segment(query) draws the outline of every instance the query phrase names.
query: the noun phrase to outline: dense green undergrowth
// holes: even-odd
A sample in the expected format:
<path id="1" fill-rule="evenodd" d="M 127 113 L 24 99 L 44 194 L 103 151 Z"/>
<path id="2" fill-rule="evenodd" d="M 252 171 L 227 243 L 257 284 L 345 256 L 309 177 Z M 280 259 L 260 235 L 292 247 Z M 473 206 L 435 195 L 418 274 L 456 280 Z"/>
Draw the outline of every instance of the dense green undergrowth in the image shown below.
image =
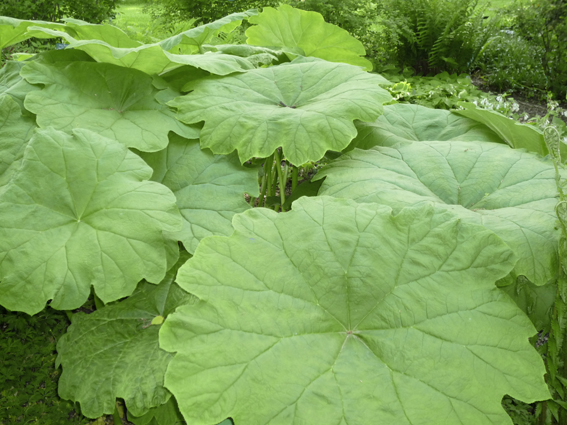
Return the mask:
<path id="1" fill-rule="evenodd" d="M 504 424 L 529 420 L 565 425 L 565 310 L 563 202 L 565 144 L 560 133 L 517 122 L 494 110 L 487 110 L 463 77 L 443 74 L 417 90 L 407 78 L 394 82 L 374 72 L 361 42 L 315 13 L 284 6 L 240 13 L 145 44 L 115 27 L 72 20 L 57 24 L 0 17 L 2 48 L 36 38 L 61 40 L 68 46 L 6 63 L 0 74 L 0 304 L 7 310 L 3 332 L 25 324 L 33 338 L 51 323 L 53 344 L 66 320 L 52 321 L 53 309 L 66 311 L 72 322 L 57 342 L 58 396 L 79 405 L 82 416 L 93 419 L 114 414 L 115 423 L 121 422 L 117 399 L 125 405 L 127 419 L 135 424 L 289 423 Z M 38 370 L 26 388 L 51 387 L 56 376 Z M 25 335 L 6 340 L 22 351 Z M 48 407 L 63 414 L 71 403 Z M 44 354 L 53 362 L 53 345 Z M 96 311 L 80 310 L 88 301 Z M 16 310 L 33 316 L 25 322 Z M 39 410 L 33 396 L 27 405 Z M 244 20 L 249 28 L 237 33 Z"/>

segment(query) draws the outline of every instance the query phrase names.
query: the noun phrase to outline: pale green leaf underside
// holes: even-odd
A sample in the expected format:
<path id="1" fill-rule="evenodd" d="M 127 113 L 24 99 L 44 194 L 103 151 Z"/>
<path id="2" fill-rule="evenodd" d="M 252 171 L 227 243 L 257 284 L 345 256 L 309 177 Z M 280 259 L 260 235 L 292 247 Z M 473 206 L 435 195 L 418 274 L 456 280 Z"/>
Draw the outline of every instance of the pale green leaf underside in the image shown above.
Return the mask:
<path id="1" fill-rule="evenodd" d="M 244 198 L 245 192 L 259 197 L 257 170 L 243 167 L 235 154 L 226 155 L 214 155 L 207 150 L 201 150 L 198 141 L 190 141 L 173 135 L 167 148 L 159 152 L 141 154 L 142 158 L 155 170 L 151 179 L 163 184 L 172 190 L 176 197 L 178 207 L 183 217 L 183 229 L 172 236 L 181 241 L 189 252 L 193 253 L 202 238 L 212 235 L 229 235 L 233 232 L 232 217 L 236 214 L 251 208 Z"/>
<path id="2" fill-rule="evenodd" d="M 545 371 L 541 358 L 527 340 L 535 331 L 528 318 L 493 283 L 510 271 L 516 259 L 511 251 L 496 235 L 480 226 L 461 223 L 457 216 L 425 205 L 392 215 L 388 207 L 325 197 L 302 198 L 295 202 L 291 213 L 281 214 L 265 209 L 254 209 L 234 217 L 235 233 L 230 237 L 204 238 L 193 257 L 179 270 L 177 283 L 203 300 L 190 308 L 182 307 L 166 320 L 160 333 L 160 347 L 176 353 L 166 372 L 165 385 L 175 396 L 185 420 L 194 425 L 212 425 L 229 416 L 238 424 L 396 424 L 429 425 L 440 422 L 486 425 L 513 424 L 500 404 L 504 393 L 527 402 L 550 397 L 543 378 Z"/>
<path id="3" fill-rule="evenodd" d="M 419 105 L 405 104 L 396 104 L 384 106 L 384 113 L 373 123 L 361 122 L 356 123 L 358 134 L 347 149 L 350 150 L 354 148 L 367 149 L 377 146 L 392 146 L 397 143 L 420 141 L 449 141 L 453 140 L 468 141 L 483 141 L 499 143 L 505 143 L 500 137 L 486 126 L 473 120 L 453 114 L 449 111 L 424 107 Z"/>
<path id="4" fill-rule="evenodd" d="M 4 16 L 0 16 L 0 49 L 10 46 L 29 39 L 33 37 L 40 38 L 52 38 L 55 37 L 42 31 L 29 30 L 29 26 L 40 25 L 45 28 L 58 29 L 63 29 L 64 25 L 56 23 L 44 21 L 26 21 Z"/>
<path id="5" fill-rule="evenodd" d="M 175 114 L 166 106 L 159 103 L 155 98 L 159 91 L 153 87 L 152 78 L 137 70 L 124 68 L 113 65 L 90 62 L 57 63 L 51 64 L 31 62 L 22 69 L 21 74 L 29 83 L 46 85 L 43 89 L 28 94 L 24 104 L 26 108 L 37 115 L 37 122 L 40 127 L 51 127 L 68 132 L 75 128 L 85 128 L 117 141 L 128 147 L 133 147 L 142 151 L 155 151 L 165 148 L 168 143 L 168 133 L 172 131 L 189 138 L 198 138 L 198 129 L 183 125 L 175 118 Z"/>
<path id="6" fill-rule="evenodd" d="M 559 233 L 555 227 L 556 216 L 554 210 L 556 199 L 555 170 L 552 164 L 531 153 L 512 149 L 505 145 L 485 142 L 452 142 L 425 142 L 389 147 L 376 147 L 367 151 L 355 150 L 345 155 L 317 174 L 317 179 L 327 176 L 318 194 L 352 199 L 362 202 L 376 202 L 389 205 L 396 209 L 422 202 L 432 202 L 443 208 L 450 209 L 467 221 L 480 224 L 494 231 L 513 249 L 520 259 L 514 270 L 515 275 L 523 275 L 536 284 L 543 285 L 555 276 L 557 268 L 557 250 Z"/>
<path id="7" fill-rule="evenodd" d="M 281 145 L 286 159 L 295 165 L 301 165 L 309 161 L 319 160 L 327 150 L 341 151 L 357 135 L 353 120 L 373 121 L 383 112 L 382 104 L 392 99 L 385 90 L 379 87 L 382 77 L 368 73 L 350 65 L 333 63 L 313 58 L 302 58 L 293 62 L 275 67 L 256 69 L 232 76 L 198 81 L 194 85 L 194 91 L 167 104 L 179 109 L 179 119 L 188 124 L 206 122 L 200 134 L 201 146 L 210 149 L 217 154 L 227 154 L 237 150 L 241 163 L 253 157 L 268 157 Z"/>
<path id="8" fill-rule="evenodd" d="M 164 232 L 178 231 L 181 227 L 181 219 L 171 190 L 155 182 L 143 181 L 151 177 L 151 169 L 137 156 L 120 144 L 83 129 L 74 130 L 73 136 L 51 129 L 36 131 L 25 150 L 21 167 L 0 196 L 0 303 L 9 309 L 33 314 L 43 309 L 47 300 L 52 299 L 51 307 L 58 309 L 72 309 L 80 307 L 87 299 L 93 285 L 97 295 L 105 302 L 113 301 L 131 294 L 141 278 L 156 283 L 160 281 L 177 253 L 177 243 L 164 237 Z"/>
<path id="9" fill-rule="evenodd" d="M 20 165 L 24 150 L 36 127 L 35 122 L 32 118 L 22 117 L 21 108 L 12 97 L 5 95 L 0 95 L 0 191 L 9 181 Z"/>
<path id="10" fill-rule="evenodd" d="M 366 53 L 361 42 L 349 34 L 346 30 L 325 22 L 323 18 L 319 13 L 297 9 L 283 3 L 276 9 L 269 7 L 264 7 L 262 13 L 249 19 L 249 22 L 256 25 L 249 28 L 246 32 L 248 44 L 260 46 L 274 47 L 291 49 L 291 52 L 299 53 L 304 56 L 311 56 L 334 62 L 341 62 L 362 67 L 368 71 L 372 70 L 372 63 L 363 57 Z"/>
<path id="11" fill-rule="evenodd" d="M 84 51 L 98 62 L 113 64 L 118 66 L 135 69 L 150 75 L 158 74 L 183 65 L 189 65 L 199 69 L 203 69 L 216 75 L 225 75 L 254 68 L 252 64 L 244 58 L 218 53 L 212 53 L 188 55 L 180 55 L 171 53 L 165 50 L 158 44 L 147 44 L 131 48 L 115 47 L 108 43 L 100 40 L 77 40 L 69 34 L 63 32 L 37 27 L 37 29 L 57 37 L 63 37 L 71 48 Z"/>
<path id="12" fill-rule="evenodd" d="M 463 103 L 464 109 L 451 111 L 451 113 L 469 118 L 485 125 L 496 133 L 512 147 L 516 149 L 523 148 L 527 150 L 544 156 L 548 154 L 542 132 L 532 126 L 521 124 L 495 111 L 483 110 L 470 103 Z"/>
<path id="13" fill-rule="evenodd" d="M 129 412 L 139 416 L 145 414 L 151 408 L 162 405 L 170 398 L 170 393 L 163 386 L 165 371 L 173 355 L 159 348 L 158 339 L 159 325 L 153 325 L 152 320 L 159 316 L 165 317 L 181 305 L 193 303 L 195 298 L 178 287 L 174 282 L 177 270 L 187 259 L 189 255 L 183 255 L 173 269 L 169 270 L 162 282 L 156 286 L 142 281 L 133 295 L 121 302 L 107 306 L 90 314 L 79 313 L 74 315 L 72 323 L 67 332 L 57 343 L 58 361 L 64 368 L 58 384 L 59 397 L 81 403 L 81 413 L 88 417 L 94 418 L 113 413 L 117 397 L 123 399 Z"/>

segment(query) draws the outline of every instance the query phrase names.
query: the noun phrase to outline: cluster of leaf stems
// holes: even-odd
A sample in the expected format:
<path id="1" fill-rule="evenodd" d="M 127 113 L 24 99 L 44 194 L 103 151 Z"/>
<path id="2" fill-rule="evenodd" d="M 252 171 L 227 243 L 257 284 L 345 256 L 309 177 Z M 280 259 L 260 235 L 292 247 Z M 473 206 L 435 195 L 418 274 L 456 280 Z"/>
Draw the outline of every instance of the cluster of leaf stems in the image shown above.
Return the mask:
<path id="1" fill-rule="evenodd" d="M 536 414 L 538 425 L 544 425 L 550 423 L 555 423 L 559 425 L 567 425 L 567 340 L 566 336 L 567 326 L 567 196 L 564 189 L 567 185 L 567 179 L 562 179 L 562 173 L 567 169 L 562 162 L 560 152 L 561 138 L 559 132 L 554 126 L 549 126 L 544 131 L 545 141 L 555 168 L 555 179 L 559 197 L 559 201 L 555 209 L 558 219 L 559 227 L 562 233 L 559 243 L 559 264 L 558 268 L 557 291 L 551 321 L 551 327 L 544 356 L 547 372 L 546 379 L 553 399 L 542 402 L 537 405 Z M 546 417 L 549 410 L 551 417 Z"/>

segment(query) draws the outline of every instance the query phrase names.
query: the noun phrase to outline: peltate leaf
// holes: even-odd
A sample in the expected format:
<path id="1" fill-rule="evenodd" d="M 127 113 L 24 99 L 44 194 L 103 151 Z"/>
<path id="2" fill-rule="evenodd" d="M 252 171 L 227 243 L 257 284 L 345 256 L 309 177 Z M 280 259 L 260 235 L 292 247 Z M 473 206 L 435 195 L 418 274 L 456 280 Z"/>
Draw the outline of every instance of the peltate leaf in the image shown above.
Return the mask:
<path id="1" fill-rule="evenodd" d="M 285 48 L 292 53 L 320 58 L 333 62 L 341 62 L 362 67 L 368 71 L 372 70 L 372 63 L 363 57 L 366 53 L 362 43 L 351 35 L 345 30 L 334 25 L 326 23 L 319 13 L 297 9 L 283 3 L 276 9 L 269 7 L 264 7 L 262 13 L 249 19 L 249 22 L 256 25 L 249 28 L 246 32 L 248 44 L 269 47 Z"/>
<path id="2" fill-rule="evenodd" d="M 20 106 L 9 95 L 0 95 L 0 192 L 9 181 L 20 165 L 24 150 L 36 127 L 33 119 L 26 117 L 22 117 Z"/>
<path id="3" fill-rule="evenodd" d="M 184 263 L 189 256 L 182 255 L 177 265 L 168 272 L 162 282 L 158 286 L 141 282 L 133 295 L 123 301 L 107 306 L 90 314 L 78 313 L 73 315 L 72 324 L 57 344 L 58 357 L 57 362 L 63 365 L 63 372 L 59 380 L 58 389 L 60 397 L 81 403 L 81 411 L 86 417 L 94 418 L 113 413 L 117 397 L 123 399 L 129 412 L 138 416 L 145 414 L 151 408 L 162 405 L 170 398 L 170 393 L 163 386 L 165 371 L 173 355 L 159 348 L 158 333 L 161 326 L 151 323 L 158 317 L 166 317 L 180 305 L 192 304 L 195 298 L 178 287 L 174 282 L 178 267 Z"/>
<path id="4" fill-rule="evenodd" d="M 434 141 L 375 148 L 366 151 L 356 150 L 344 155 L 316 175 L 316 179 L 326 177 L 319 194 L 354 199 L 360 202 L 377 202 L 392 206 L 395 210 L 421 202 L 430 202 L 455 212 L 464 220 L 480 224 L 494 231 L 513 249 L 520 259 L 514 270 L 514 278 L 522 274 L 537 285 L 542 285 L 554 278 L 557 272 L 557 252 L 559 232 L 555 227 L 556 218 L 554 210 L 556 202 L 555 170 L 552 163 L 528 152 L 511 149 L 507 145 L 484 142 L 438 142 Z"/>
<path id="5" fill-rule="evenodd" d="M 50 65 L 38 62 L 32 62 L 22 69 L 21 74 L 29 83 L 45 85 L 42 90 L 30 93 L 25 100 L 25 107 L 37 115 L 37 122 L 40 127 L 51 127 L 68 132 L 75 128 L 85 128 L 142 151 L 155 151 L 165 148 L 168 143 L 168 133 L 172 131 L 189 138 L 198 138 L 198 129 L 180 124 L 168 107 L 159 103 L 155 98 L 158 92 L 152 84 L 152 78 L 137 70 L 124 68 L 113 65 L 90 62 L 57 63 Z"/>
<path id="6" fill-rule="evenodd" d="M 189 252 L 194 252 L 200 240 L 209 235 L 230 235 L 233 230 L 231 222 L 233 215 L 251 208 L 244 198 L 245 192 L 259 197 L 257 170 L 243 167 L 234 153 L 228 156 L 214 155 L 207 150 L 201 150 L 198 141 L 190 141 L 174 135 L 167 148 L 159 152 L 141 154 L 142 158 L 155 170 L 151 179 L 163 184 L 172 190 L 177 199 L 177 205 L 184 219 L 183 230 L 171 236 L 181 241 Z"/>
<path id="7" fill-rule="evenodd" d="M 484 141 L 500 143 L 504 143 L 504 140 L 486 126 L 473 120 L 453 114 L 449 111 L 424 107 L 419 105 L 405 104 L 396 104 L 384 106 L 384 113 L 374 122 L 357 122 L 358 135 L 352 142 L 347 150 L 351 150 L 355 147 L 362 149 L 368 149 L 375 146 L 392 146 L 397 143 L 403 142 L 426 141 L 448 141 L 452 140 L 471 141 Z"/>
<path id="8" fill-rule="evenodd" d="M 357 134 L 352 120 L 374 121 L 383 111 L 382 103 L 389 101 L 391 97 L 385 90 L 379 87 L 383 77 L 365 72 L 356 67 L 309 58 L 303 58 L 277 67 L 261 68 L 224 78 L 208 79 L 195 82 L 194 91 L 169 103 L 179 109 L 179 119 L 188 124 L 205 121 L 200 137 L 202 147 L 211 149 L 215 154 L 227 154 L 237 150 L 242 163 L 254 157 L 267 157 L 282 145 L 285 158 L 294 165 L 301 165 L 309 161 L 319 160 L 327 150 L 342 151 Z"/>
<path id="9" fill-rule="evenodd" d="M 496 133 L 512 147 L 516 149 L 523 148 L 527 150 L 544 156 L 549 154 L 543 137 L 543 133 L 535 127 L 519 123 L 495 111 L 491 111 L 478 108 L 472 103 L 462 102 L 458 104 L 465 109 L 451 111 L 451 113 L 470 118 L 487 126 Z M 563 147 L 562 152 L 567 153 L 567 147 Z"/>
<path id="10" fill-rule="evenodd" d="M 80 307 L 86 300 L 93 286 L 97 296 L 106 303 L 130 295 L 142 278 L 156 284 L 160 282 L 177 254 L 177 243 L 164 237 L 164 232 L 179 231 L 182 223 L 173 195 L 169 189 L 155 182 L 143 181 L 150 178 L 152 171 L 142 160 L 122 145 L 84 129 L 75 129 L 72 136 L 53 129 L 38 130 L 25 149 L 21 167 L 0 196 L 0 303 L 8 309 L 34 314 L 43 309 L 47 300 L 52 299 L 51 307 L 58 309 L 72 309 Z"/>
<path id="11" fill-rule="evenodd" d="M 235 216 L 233 236 L 204 238 L 193 257 L 179 270 L 177 283 L 202 299 L 196 306 L 181 307 L 165 321 L 160 332 L 160 347 L 176 353 L 166 372 L 165 385 L 175 396 L 185 420 L 194 425 L 212 425 L 229 416 L 238 424 L 370 424 L 429 425 L 436 423 L 488 425 L 513 424 L 500 404 L 504 393 L 527 402 L 549 398 L 542 359 L 527 340 L 536 330 L 520 309 L 494 285 L 495 279 L 508 274 L 516 260 L 509 248 L 493 233 L 483 227 L 461 222 L 457 216 L 427 205 L 404 209 L 394 217 L 388 207 L 325 197 L 302 198 L 295 202 L 291 213 L 279 214 L 267 209 L 254 209 Z"/>

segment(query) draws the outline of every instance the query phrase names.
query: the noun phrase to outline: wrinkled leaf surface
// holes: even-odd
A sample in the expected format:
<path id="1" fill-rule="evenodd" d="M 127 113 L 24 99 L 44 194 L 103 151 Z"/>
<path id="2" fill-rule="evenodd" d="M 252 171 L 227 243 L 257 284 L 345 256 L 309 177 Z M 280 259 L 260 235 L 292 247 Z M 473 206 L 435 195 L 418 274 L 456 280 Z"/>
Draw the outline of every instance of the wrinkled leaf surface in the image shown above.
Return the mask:
<path id="1" fill-rule="evenodd" d="M 176 239 L 180 240 L 189 252 L 194 252 L 200 240 L 209 235 L 229 235 L 233 232 L 232 220 L 233 215 L 251 208 L 244 198 L 245 192 L 259 197 L 257 170 L 243 167 L 234 153 L 228 156 L 214 155 L 209 150 L 201 150 L 198 141 L 192 141 L 173 135 L 167 148 L 159 152 L 141 154 L 142 158 L 155 170 L 151 179 L 163 184 L 172 190 L 177 199 L 177 204 L 183 217 L 183 229 L 174 235 Z"/>
<path id="2" fill-rule="evenodd" d="M 158 286 L 141 282 L 135 292 L 125 300 L 104 307 L 90 314 L 78 313 L 73 315 L 72 324 L 57 344 L 58 361 L 63 367 L 63 372 L 59 380 L 58 389 L 60 397 L 78 402 L 81 406 L 81 411 L 86 417 L 95 418 L 114 412 L 116 399 L 122 397 L 129 412 L 141 416 L 151 408 L 162 405 L 170 398 L 170 393 L 163 386 L 165 371 L 173 355 L 159 348 L 158 333 L 161 326 L 152 323 L 157 318 L 165 318 L 179 306 L 193 303 L 195 298 L 178 287 L 174 282 L 178 267 L 184 263 L 189 256 L 183 255 L 175 267 L 170 270 Z"/>
<path id="3" fill-rule="evenodd" d="M 555 172 L 552 163 L 531 153 L 512 149 L 505 145 L 485 142 L 423 142 L 389 148 L 378 147 L 365 151 L 355 150 L 345 155 L 317 174 L 315 178 L 327 176 L 319 194 L 354 199 L 360 202 L 377 202 L 392 206 L 395 210 L 421 202 L 431 202 L 455 212 L 464 220 L 480 224 L 496 232 L 516 253 L 520 259 L 514 270 L 515 277 L 522 274 L 537 285 L 542 285 L 553 279 L 557 271 L 557 252 L 559 233 L 555 226 L 556 218 L 555 213 L 556 195 Z"/>
<path id="4" fill-rule="evenodd" d="M 131 294 L 140 280 L 144 278 L 153 283 L 160 282 L 177 254 L 177 242 L 164 237 L 164 232 L 178 231 L 181 227 L 181 219 L 172 192 L 161 184 L 147 181 L 153 172 L 142 160 L 122 145 L 84 129 L 76 129 L 73 136 L 52 129 L 38 130 L 25 149 L 21 167 L 0 196 L 0 303 L 8 309 L 34 314 L 43 309 L 47 300 L 52 299 L 51 307 L 58 309 L 76 309 L 85 302 L 93 286 L 96 293 L 104 302 L 110 302 Z"/>
<path id="5" fill-rule="evenodd" d="M 386 206 L 320 197 L 296 200 L 292 213 L 278 214 L 267 209 L 254 209 L 235 216 L 233 236 L 204 238 L 193 257 L 179 270 L 177 283 L 202 299 L 192 308 L 181 307 L 165 321 L 160 333 L 160 347 L 176 353 L 166 372 L 165 386 L 172 391 L 186 420 L 193 425 L 212 425 L 229 416 L 238 424 L 398 424 L 429 425 L 443 419 L 444 423 L 487 424 L 513 424 L 500 404 L 504 393 L 527 402 L 550 397 L 543 377 L 545 370 L 542 360 L 527 339 L 536 332 L 529 320 L 508 296 L 494 286 L 495 279 L 508 274 L 516 259 L 508 247 L 493 233 L 479 226 L 463 223 L 454 215 L 427 205 L 404 210 L 394 217 Z"/>
<path id="6" fill-rule="evenodd" d="M 280 145 L 287 160 L 298 166 L 310 161 L 319 160 L 327 150 L 342 151 L 357 134 L 352 120 L 374 121 L 382 111 L 382 104 L 392 98 L 385 90 L 379 87 L 383 77 L 361 71 L 356 67 L 309 58 L 304 58 L 276 67 L 262 68 L 227 77 L 194 82 L 194 91 L 168 103 L 179 110 L 179 119 L 188 124 L 205 121 L 200 137 L 202 147 L 211 149 L 215 154 L 227 154 L 237 150 L 242 163 L 254 157 L 269 157 Z"/>

